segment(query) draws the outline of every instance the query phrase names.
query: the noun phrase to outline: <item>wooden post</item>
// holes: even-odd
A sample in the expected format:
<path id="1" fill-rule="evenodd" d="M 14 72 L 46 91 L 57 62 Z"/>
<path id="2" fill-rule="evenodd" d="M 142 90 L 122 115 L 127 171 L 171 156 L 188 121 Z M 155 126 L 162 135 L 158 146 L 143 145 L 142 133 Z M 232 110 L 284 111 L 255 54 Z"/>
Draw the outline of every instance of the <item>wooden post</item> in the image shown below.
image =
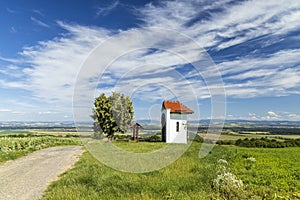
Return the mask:
<path id="1" fill-rule="evenodd" d="M 143 128 L 139 123 L 136 123 L 131 126 L 133 129 L 133 139 L 134 141 L 138 141 L 139 129 L 140 127 Z"/>

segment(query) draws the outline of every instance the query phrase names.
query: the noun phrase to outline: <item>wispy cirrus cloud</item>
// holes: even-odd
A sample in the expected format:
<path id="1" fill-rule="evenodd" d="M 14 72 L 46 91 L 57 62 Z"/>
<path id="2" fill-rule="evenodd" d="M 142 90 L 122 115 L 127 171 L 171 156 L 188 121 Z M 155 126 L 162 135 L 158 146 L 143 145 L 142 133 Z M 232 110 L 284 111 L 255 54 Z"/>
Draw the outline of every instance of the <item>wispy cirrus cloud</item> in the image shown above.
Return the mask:
<path id="1" fill-rule="evenodd" d="M 0 112 L 10 112 L 12 110 L 8 109 L 0 109 Z"/>
<path id="2" fill-rule="evenodd" d="M 100 6 L 98 7 L 96 12 L 96 16 L 105 16 L 107 15 L 121 4 L 120 3 L 119 1 L 115 1 L 110 4 L 111 5 L 105 6 Z"/>
<path id="3" fill-rule="evenodd" d="M 300 26 L 297 22 L 300 14 L 300 2 L 294 0 L 288 3 L 282 0 L 276 1 L 239 1 L 223 0 L 207 4 L 202 1 L 195 0 L 193 1 L 165 1 L 155 4 L 149 4 L 140 9 L 139 16 L 144 22 L 140 28 L 153 26 L 171 29 L 190 38 L 216 56 L 216 58 L 224 56 L 226 50 L 234 47 L 234 55 L 218 61 L 217 67 L 224 81 L 224 86 L 229 97 L 238 98 L 298 94 L 300 89 L 300 48 L 279 47 L 267 49 L 272 45 L 277 44 L 296 32 L 300 33 Z M 114 60 L 102 75 L 97 69 L 85 72 L 86 82 L 82 86 L 83 90 L 95 91 L 91 86 L 98 82 L 98 78 L 102 76 L 97 92 L 109 92 L 114 89 L 117 83 L 120 90 L 129 91 L 133 88 L 139 88 L 143 83 L 143 91 L 136 92 L 136 97 L 152 101 L 156 101 L 159 95 L 172 98 L 173 91 L 187 99 L 193 94 L 185 88 L 194 88 L 200 98 L 210 98 L 211 96 L 204 80 L 191 68 L 185 65 L 189 62 L 200 62 L 203 48 L 191 48 L 191 44 L 185 41 L 175 40 L 177 36 L 163 35 L 151 38 L 146 34 L 142 35 L 138 34 L 139 28 L 131 29 L 124 31 L 114 31 L 99 27 L 90 27 L 58 21 L 57 24 L 67 32 L 63 35 L 48 41 L 41 41 L 38 45 L 24 48 L 21 53 L 22 61 L 3 58 L 0 59 L 17 63 L 25 63 L 28 67 L 22 71 L 25 78 L 19 81 L 0 80 L 0 85 L 10 87 L 19 87 L 32 92 L 34 98 L 46 102 L 70 107 L 76 78 L 81 67 L 92 50 L 112 36 L 118 39 L 119 43 L 107 49 L 107 54 L 117 49 L 134 49 L 139 44 L 144 44 L 145 48 L 133 51 Z M 97 15 L 106 15 L 121 3 L 115 0 L 110 6 L 98 8 Z M 242 45 L 253 40 L 257 41 L 250 54 L 243 53 Z M 32 17 L 31 20 L 40 26 L 48 27 L 50 26 L 37 19 Z M 147 49 L 156 44 L 161 44 L 165 49 Z M 265 50 L 266 54 L 256 53 L 257 48 Z M 180 52 L 187 60 L 171 52 Z M 101 66 L 99 58 L 95 58 L 94 62 Z M 209 66 L 203 66 L 202 73 L 206 72 Z M 149 95 L 150 91 L 158 95 Z M 264 40 L 257 40 L 262 36 Z M 300 38 L 293 37 L 300 42 Z"/>
<path id="4" fill-rule="evenodd" d="M 50 28 L 50 26 L 44 22 L 43 22 L 40 20 L 36 18 L 31 16 L 30 18 L 31 20 L 32 21 L 36 24 L 42 27 L 49 28 Z"/>
<path id="5" fill-rule="evenodd" d="M 45 14 L 40 10 L 34 9 L 31 11 L 43 17 L 45 17 Z"/>
<path id="6" fill-rule="evenodd" d="M 257 57 L 259 58 L 246 58 L 220 63 L 218 66 L 223 76 L 226 87 L 227 94 L 230 96 L 241 97 L 249 97 L 249 95 L 253 97 L 258 96 L 282 96 L 299 93 L 300 83 L 300 63 L 299 59 L 300 53 L 300 49 L 295 50 L 285 50 L 272 54 L 265 58 Z"/>
<path id="7" fill-rule="evenodd" d="M 141 9 L 142 18 L 147 26 L 167 27 L 177 30 L 190 36 L 197 40 L 203 47 L 211 47 L 220 50 L 231 46 L 236 45 L 257 37 L 270 34 L 284 34 L 291 31 L 299 30 L 299 26 L 296 22 L 300 14 L 300 3 L 295 1 L 288 3 L 284 0 L 276 1 L 240 1 L 222 0 L 210 4 L 206 4 L 201 1 L 164 1 L 158 5 L 149 4 L 143 9 Z"/>
<path id="8" fill-rule="evenodd" d="M 10 32 L 14 34 L 15 33 L 17 33 L 17 29 L 15 27 L 11 27 Z"/>
<path id="9" fill-rule="evenodd" d="M 8 12 L 12 14 L 19 13 L 15 10 L 7 7 L 6 10 Z"/>

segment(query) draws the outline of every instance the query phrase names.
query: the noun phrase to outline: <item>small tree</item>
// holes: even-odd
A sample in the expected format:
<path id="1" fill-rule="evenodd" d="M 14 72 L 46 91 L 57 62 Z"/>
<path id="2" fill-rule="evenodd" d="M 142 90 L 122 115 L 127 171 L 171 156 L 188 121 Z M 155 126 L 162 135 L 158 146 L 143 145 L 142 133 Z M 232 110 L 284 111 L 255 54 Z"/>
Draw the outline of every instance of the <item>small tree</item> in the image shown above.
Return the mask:
<path id="1" fill-rule="evenodd" d="M 119 132 L 123 133 L 127 132 L 128 129 L 132 122 L 134 113 L 131 98 L 122 94 L 113 92 L 111 96 L 107 97 L 103 93 L 95 99 L 93 113 L 92 117 L 94 120 L 94 133 L 102 133 L 106 134 L 109 138 L 113 138 L 115 132 Z"/>

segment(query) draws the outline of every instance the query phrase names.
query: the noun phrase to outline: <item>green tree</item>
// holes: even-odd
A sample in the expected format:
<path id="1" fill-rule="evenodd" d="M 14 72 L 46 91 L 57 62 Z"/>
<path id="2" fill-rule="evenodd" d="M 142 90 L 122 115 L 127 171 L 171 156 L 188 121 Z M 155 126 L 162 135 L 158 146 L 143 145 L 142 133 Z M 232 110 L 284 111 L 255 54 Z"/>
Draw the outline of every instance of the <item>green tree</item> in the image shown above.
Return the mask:
<path id="1" fill-rule="evenodd" d="M 93 113 L 92 117 L 94 120 L 94 133 L 102 133 L 106 134 L 109 138 L 113 138 L 115 132 L 119 132 L 123 133 L 127 132 L 128 129 L 132 122 L 134 113 L 131 98 L 122 94 L 113 92 L 111 96 L 107 97 L 103 93 L 95 99 Z"/>

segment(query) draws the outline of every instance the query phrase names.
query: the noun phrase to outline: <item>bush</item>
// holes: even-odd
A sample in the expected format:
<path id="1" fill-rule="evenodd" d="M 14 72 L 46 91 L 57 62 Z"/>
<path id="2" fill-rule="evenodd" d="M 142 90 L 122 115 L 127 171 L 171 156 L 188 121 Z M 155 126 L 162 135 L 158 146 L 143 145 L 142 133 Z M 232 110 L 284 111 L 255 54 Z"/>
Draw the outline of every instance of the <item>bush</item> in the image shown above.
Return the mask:
<path id="1" fill-rule="evenodd" d="M 235 140 L 221 140 L 217 141 L 217 144 L 222 145 L 235 145 Z"/>
<path id="2" fill-rule="evenodd" d="M 162 141 L 162 137 L 160 133 L 158 134 L 156 134 L 145 138 L 145 141 L 152 142 L 161 142 Z"/>
<path id="3" fill-rule="evenodd" d="M 132 136 L 131 135 L 121 134 L 115 134 L 114 137 L 114 139 L 118 140 L 127 139 L 132 139 Z"/>
<path id="4" fill-rule="evenodd" d="M 283 141 L 278 141 L 274 139 L 271 139 L 271 140 L 264 137 L 262 138 L 251 138 L 250 140 L 247 138 L 243 140 L 240 139 L 236 140 L 235 145 L 237 146 L 244 147 L 248 147 L 265 148 L 275 148 L 294 147 L 300 147 L 300 139 L 295 139 Z M 221 144 L 222 144 L 222 142 L 218 142 Z"/>
<path id="5" fill-rule="evenodd" d="M 203 143 L 204 140 L 203 137 L 202 137 L 198 134 L 196 134 L 193 140 L 194 141 L 196 142 Z"/>

